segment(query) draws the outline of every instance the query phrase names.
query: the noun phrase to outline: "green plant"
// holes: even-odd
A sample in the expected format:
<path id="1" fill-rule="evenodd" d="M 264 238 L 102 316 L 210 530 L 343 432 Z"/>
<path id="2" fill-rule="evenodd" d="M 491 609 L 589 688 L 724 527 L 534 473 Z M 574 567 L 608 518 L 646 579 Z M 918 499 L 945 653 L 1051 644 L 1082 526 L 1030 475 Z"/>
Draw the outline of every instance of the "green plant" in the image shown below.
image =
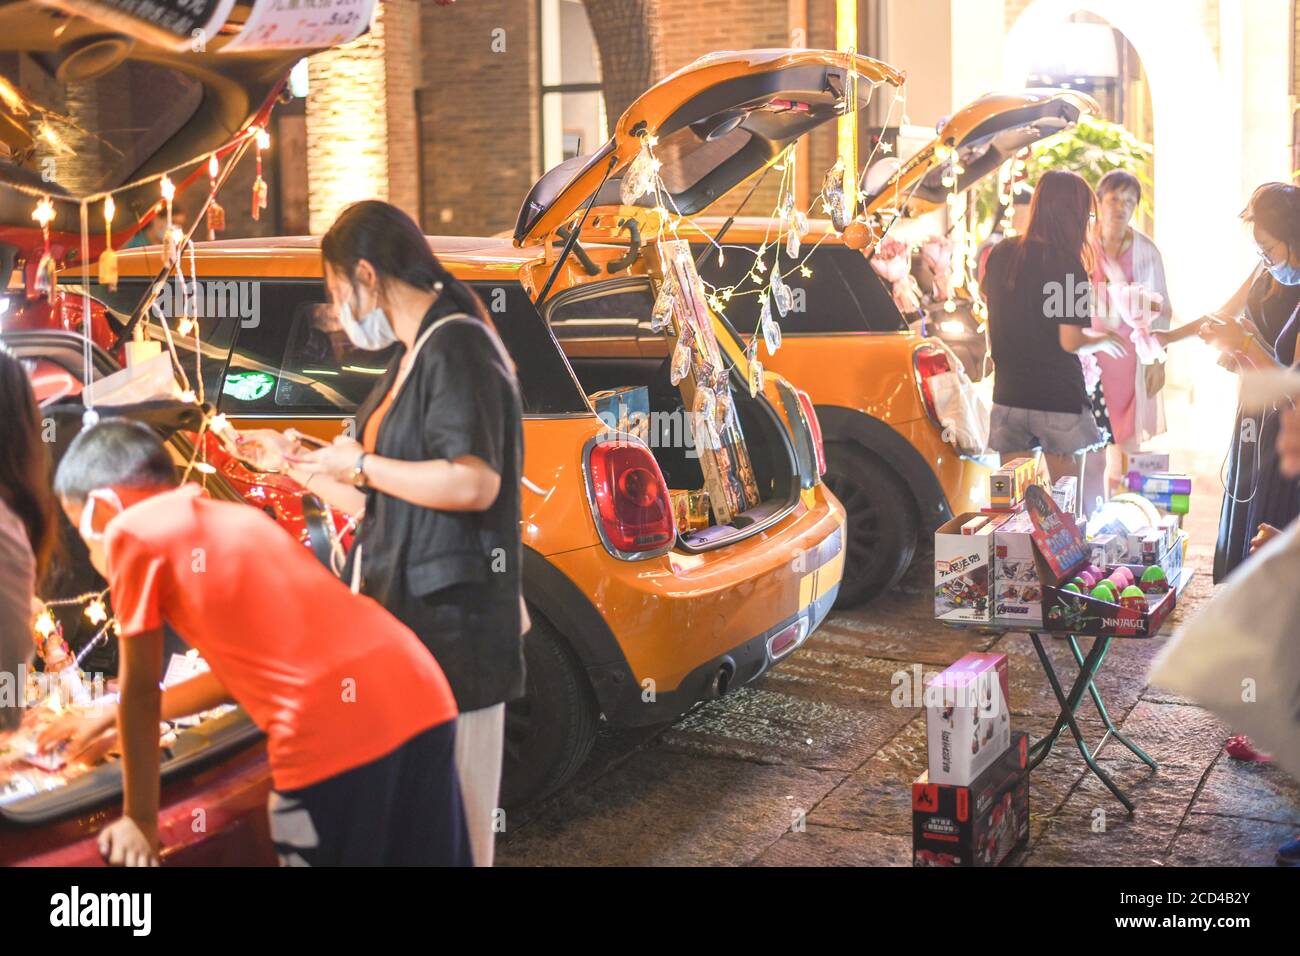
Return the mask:
<path id="1" fill-rule="evenodd" d="M 1089 117 L 1081 117 L 1079 122 L 1069 130 L 1036 143 L 1024 161 L 1024 180 L 1031 189 L 1048 169 L 1064 169 L 1079 173 L 1094 189 L 1104 174 L 1114 169 L 1123 169 L 1134 174 L 1143 185 L 1143 197 L 1137 213 L 1148 220 L 1154 214 L 1151 203 L 1153 152 L 1151 145 L 1141 141 L 1122 125 Z M 999 209 L 999 177 L 990 176 L 973 189 L 973 231 L 982 238 L 992 231 Z"/>

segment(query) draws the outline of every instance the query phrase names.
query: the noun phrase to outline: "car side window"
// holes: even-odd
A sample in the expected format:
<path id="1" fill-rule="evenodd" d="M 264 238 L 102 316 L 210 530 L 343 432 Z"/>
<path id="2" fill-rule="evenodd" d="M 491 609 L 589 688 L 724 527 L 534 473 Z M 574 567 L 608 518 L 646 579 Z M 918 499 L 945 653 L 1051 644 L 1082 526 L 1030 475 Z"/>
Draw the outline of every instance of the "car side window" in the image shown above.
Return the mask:
<path id="1" fill-rule="evenodd" d="M 793 307 L 780 321 L 783 331 L 789 333 L 904 332 L 907 327 L 887 288 L 860 252 L 835 244 L 824 244 L 808 252 L 801 261 L 811 275 L 805 276 L 783 252 L 779 264 L 792 293 Z M 701 276 L 714 288 L 735 287 L 736 292 L 726 304 L 726 314 L 733 326 L 743 334 L 751 334 L 757 328 L 761 306 L 760 287 L 747 277 L 753 265 L 756 249 L 752 247 L 732 247 L 727 245 L 723 265 L 718 265 L 716 252 L 710 252 L 700 269 Z M 771 268 L 770 251 L 764 259 Z"/>
<path id="2" fill-rule="evenodd" d="M 257 316 L 242 322 L 221 389 L 220 410 L 236 415 L 263 415 L 286 418 L 301 414 L 352 415 L 378 379 L 383 374 L 397 346 L 380 351 L 367 351 L 354 347 L 340 328 L 335 310 L 327 305 L 323 284 L 316 280 L 259 283 Z"/>

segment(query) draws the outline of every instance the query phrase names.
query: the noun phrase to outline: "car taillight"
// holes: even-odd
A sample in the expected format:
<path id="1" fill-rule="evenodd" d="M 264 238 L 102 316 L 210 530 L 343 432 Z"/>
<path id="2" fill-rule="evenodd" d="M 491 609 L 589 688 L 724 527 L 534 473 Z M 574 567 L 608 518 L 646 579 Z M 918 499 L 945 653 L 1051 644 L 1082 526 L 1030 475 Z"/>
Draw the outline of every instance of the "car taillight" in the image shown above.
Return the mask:
<path id="1" fill-rule="evenodd" d="M 588 457 L 588 472 L 592 503 L 603 540 L 614 554 L 626 558 L 646 556 L 650 553 L 667 551 L 676 537 L 676 527 L 666 482 L 656 461 L 646 446 L 624 441 L 603 441 L 592 445 Z"/>
<path id="2" fill-rule="evenodd" d="M 822 432 L 817 414 L 812 400 L 809 394 L 802 389 L 794 388 L 809 429 L 811 441 L 815 454 L 818 476 L 825 475 L 827 469 L 825 452 Z"/>
<path id="3" fill-rule="evenodd" d="M 943 348 L 930 344 L 923 344 L 914 353 L 914 366 L 922 397 L 928 414 L 932 421 L 938 423 L 938 415 L 929 382 L 937 374 L 951 371 L 948 354 Z"/>

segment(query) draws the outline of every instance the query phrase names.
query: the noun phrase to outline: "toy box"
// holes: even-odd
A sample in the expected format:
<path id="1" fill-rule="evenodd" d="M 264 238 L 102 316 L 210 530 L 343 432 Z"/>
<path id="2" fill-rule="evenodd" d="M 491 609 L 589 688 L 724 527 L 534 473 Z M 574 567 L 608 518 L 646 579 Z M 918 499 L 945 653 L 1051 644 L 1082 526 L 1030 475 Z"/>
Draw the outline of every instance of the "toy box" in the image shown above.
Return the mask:
<path id="1" fill-rule="evenodd" d="M 1052 496 L 1062 511 L 1068 513 L 1073 513 L 1077 511 L 1078 495 L 1078 479 L 1074 476 L 1063 476 L 1056 481 L 1052 487 Z"/>
<path id="2" fill-rule="evenodd" d="M 999 510 L 1010 510 L 1016 508 L 1023 499 L 1026 489 L 1037 480 L 1039 465 L 1037 458 L 1018 458 L 1004 465 L 990 475 L 990 489 L 989 508 Z"/>
<path id="3" fill-rule="evenodd" d="M 1027 842 L 1029 819 L 1029 776 L 1027 768 L 1028 738 L 1023 732 L 1013 735 L 1011 746 L 968 787 L 930 783 L 928 773 L 921 776 L 912 786 L 914 866 L 996 866 L 1006 860 L 1015 849 Z"/>
<path id="4" fill-rule="evenodd" d="M 931 677 L 925 689 L 929 781 L 937 784 L 968 785 L 1010 746 L 1007 660 L 1004 654 L 972 653 L 966 655 L 942 672 Z"/>
<path id="5" fill-rule="evenodd" d="M 1170 455 L 1165 452 L 1140 452 L 1138 453 L 1125 453 L 1123 471 L 1126 476 L 1156 474 L 1170 472 Z"/>
<path id="6" fill-rule="evenodd" d="M 1006 516 L 977 513 L 965 513 L 952 518 L 935 532 L 935 617 L 940 620 L 958 622 L 987 622 L 991 619 L 989 598 L 993 533 Z"/>
<path id="7" fill-rule="evenodd" d="M 649 444 L 650 437 L 649 392 L 646 386 L 637 386 L 602 390 L 588 396 L 594 410 L 607 429 L 630 434 Z"/>
<path id="8" fill-rule="evenodd" d="M 992 591 L 993 619 L 999 623 L 1039 625 L 1042 621 L 1041 598 L 1041 585 L 1036 568 L 1031 534 L 1033 525 L 1026 512 L 1013 513 L 995 529 Z"/>
<path id="9" fill-rule="evenodd" d="M 1091 563 L 1100 567 L 1114 565 L 1124 562 L 1129 550 L 1126 540 L 1115 534 L 1102 533 L 1095 536 L 1089 542 Z"/>

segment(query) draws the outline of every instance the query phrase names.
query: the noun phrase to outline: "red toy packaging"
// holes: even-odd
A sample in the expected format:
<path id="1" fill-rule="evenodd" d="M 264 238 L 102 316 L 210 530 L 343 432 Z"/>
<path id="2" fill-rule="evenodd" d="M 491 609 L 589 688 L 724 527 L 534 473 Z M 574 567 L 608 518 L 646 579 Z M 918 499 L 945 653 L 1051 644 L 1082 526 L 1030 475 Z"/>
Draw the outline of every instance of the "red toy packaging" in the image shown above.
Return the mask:
<path id="1" fill-rule="evenodd" d="M 928 772 L 917 779 L 912 789 L 914 866 L 995 866 L 1000 864 L 1019 846 L 1027 841 L 1029 817 L 1029 786 L 1027 764 L 1028 739 L 1025 733 L 1012 734 L 1012 745 L 968 787 L 928 783 Z"/>

